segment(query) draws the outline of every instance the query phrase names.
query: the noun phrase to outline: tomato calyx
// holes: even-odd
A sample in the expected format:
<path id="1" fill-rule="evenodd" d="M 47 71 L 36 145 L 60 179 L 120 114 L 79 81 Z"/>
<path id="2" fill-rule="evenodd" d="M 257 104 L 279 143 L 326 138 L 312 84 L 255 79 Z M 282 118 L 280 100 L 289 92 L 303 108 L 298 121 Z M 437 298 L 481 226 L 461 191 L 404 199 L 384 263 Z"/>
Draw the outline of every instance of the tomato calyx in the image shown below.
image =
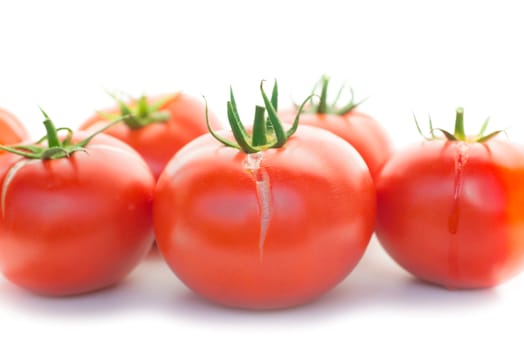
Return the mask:
<path id="1" fill-rule="evenodd" d="M 85 147 L 95 136 L 112 126 L 120 122 L 125 121 L 126 117 L 116 119 L 107 125 L 80 141 L 76 143 L 72 141 L 73 135 L 72 129 L 64 127 L 56 128 L 54 124 L 45 111 L 40 108 L 45 118 L 43 123 L 46 130 L 46 135 L 33 144 L 21 145 L 14 145 L 8 146 L 0 145 L 0 150 L 18 155 L 28 159 L 35 159 L 48 160 L 53 159 L 66 158 L 79 151 L 86 151 Z M 65 131 L 67 136 L 60 138 L 58 134 L 61 131 Z M 43 141 L 47 141 L 47 145 L 42 145 Z"/>
<path id="2" fill-rule="evenodd" d="M 319 114 L 329 114 L 342 116 L 348 113 L 363 103 L 367 98 L 359 101 L 355 101 L 353 89 L 347 85 L 347 83 L 342 84 L 331 103 L 328 103 L 328 89 L 330 81 L 330 77 L 326 75 L 322 75 L 321 79 L 315 84 L 311 94 L 319 96 L 318 102 L 315 103 L 311 102 L 304 110 L 305 112 Z M 349 100 L 339 106 L 339 102 L 346 90 L 349 90 L 350 96 Z"/>
<path id="3" fill-rule="evenodd" d="M 147 96 L 143 95 L 136 99 L 131 99 L 131 103 L 127 103 L 122 99 L 114 94 L 110 93 L 108 94 L 116 101 L 120 113 L 110 113 L 98 112 L 101 116 L 109 120 L 114 120 L 119 118 L 126 117 L 123 122 L 131 129 L 139 129 L 154 123 L 163 123 L 170 119 L 171 116 L 169 112 L 160 110 L 166 103 L 175 96 L 172 94 L 153 102 L 149 102 Z"/>
<path id="4" fill-rule="evenodd" d="M 300 115 L 306 103 L 311 99 L 313 94 L 306 98 L 298 108 L 295 118 L 291 127 L 286 131 L 277 114 L 278 104 L 278 89 L 277 82 L 275 81 L 270 99 L 263 89 L 263 80 L 260 84 L 260 89 L 265 106 L 256 105 L 255 114 L 251 136 L 241 121 L 232 88 L 230 86 L 230 99 L 227 103 L 227 114 L 229 123 L 232 130 L 235 141 L 229 140 L 217 134 L 210 125 L 209 121 L 207 101 L 206 102 L 206 121 L 209 132 L 214 138 L 226 146 L 238 149 L 246 153 L 257 153 L 270 148 L 281 148 L 286 142 L 296 131 L 298 127 Z"/>
<path id="5" fill-rule="evenodd" d="M 505 130 L 497 130 L 486 134 L 486 132 L 490 118 L 488 117 L 483 123 L 479 132 L 474 135 L 468 135 L 465 133 L 464 122 L 464 110 L 461 106 L 456 109 L 455 126 L 453 133 L 441 128 L 434 128 L 431 117 L 429 115 L 429 136 L 424 135 L 422 131 L 415 115 L 413 115 L 418 132 L 427 141 L 442 139 L 435 134 L 435 130 L 441 132 L 446 140 L 451 141 L 459 141 L 473 143 L 482 143 L 488 141 Z"/>

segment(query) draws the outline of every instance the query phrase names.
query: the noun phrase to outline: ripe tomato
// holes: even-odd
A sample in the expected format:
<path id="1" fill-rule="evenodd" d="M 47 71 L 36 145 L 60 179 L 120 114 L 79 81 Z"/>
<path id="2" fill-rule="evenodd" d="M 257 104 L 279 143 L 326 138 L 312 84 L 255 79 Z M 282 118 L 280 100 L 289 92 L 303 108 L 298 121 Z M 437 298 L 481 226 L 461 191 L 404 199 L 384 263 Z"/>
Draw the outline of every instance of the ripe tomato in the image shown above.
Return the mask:
<path id="1" fill-rule="evenodd" d="M 0 269 L 8 280 L 19 286 L 39 294 L 58 296 L 89 292 L 114 284 L 130 272 L 150 249 L 153 239 L 151 219 L 152 200 L 155 181 L 147 165 L 136 152 L 123 142 L 106 135 L 97 135 L 80 151 L 74 151 L 67 156 L 61 151 L 50 151 L 48 159 L 28 159 L 15 154 L 5 152 L 0 155 Z M 75 139 L 87 135 L 81 132 L 75 135 Z"/>
<path id="2" fill-rule="evenodd" d="M 13 114 L 8 111 L 4 109 L 0 108 L 0 145 L 8 145 L 15 144 L 28 139 L 29 135 L 27 131 L 23 125 Z"/>
<path id="3" fill-rule="evenodd" d="M 374 227 L 375 213 L 375 190 L 370 174 L 362 159 L 350 145 L 338 137 L 321 129 L 305 126 L 300 128 L 280 147 L 274 148 L 266 143 L 251 145 L 253 153 L 222 145 L 209 134 L 200 137 L 188 144 L 170 161 L 156 184 L 153 218 L 158 248 L 175 274 L 195 292 L 213 301 L 230 306 L 260 309 L 288 307 L 306 302 L 326 292 L 346 277 L 358 262 L 366 248 Z M 217 137 L 230 140 L 232 133 L 219 133 Z M 264 108 L 257 106 L 258 116 L 265 114 Z M 276 130 L 274 118 L 271 123 Z"/>
<path id="4" fill-rule="evenodd" d="M 112 118 L 120 117 L 125 113 L 126 109 L 134 117 L 129 119 L 124 123 L 118 123 L 104 132 L 125 142 L 135 149 L 145 160 L 150 167 L 155 177 L 158 177 L 168 161 L 180 148 L 193 139 L 208 132 L 205 120 L 205 111 L 203 102 L 183 92 L 167 96 L 159 96 L 148 99 L 144 97 L 126 106 L 122 101 L 118 101 L 120 108 L 117 107 L 100 112 L 90 118 L 81 125 L 80 129 L 96 130 L 111 122 Z M 221 128 L 221 122 L 212 114 L 209 121 L 214 128 Z"/>
<path id="5" fill-rule="evenodd" d="M 351 101 L 346 105 L 338 108 L 335 103 L 331 106 L 326 103 L 327 94 L 327 88 L 329 80 L 327 77 L 323 77 L 321 81 L 323 93 L 320 96 L 320 100 L 317 104 L 312 103 L 305 109 L 300 118 L 300 123 L 325 129 L 341 137 L 352 145 L 360 153 L 367 165 L 374 180 L 393 151 L 393 144 L 389 136 L 380 123 L 369 115 L 359 110 L 358 107 L 361 103 L 355 103 L 352 96 Z M 291 110 L 282 110 L 279 114 L 284 121 L 291 123 L 297 110 L 293 109 Z"/>
<path id="6" fill-rule="evenodd" d="M 524 217 L 521 212 L 524 205 L 524 147 L 503 139 L 487 138 L 480 142 L 470 138 L 459 137 L 454 140 L 439 140 L 423 141 L 393 155 L 384 167 L 376 183 L 378 200 L 377 227 L 376 234 L 384 248 L 400 265 L 421 279 L 450 288 L 478 288 L 494 286 L 521 271 L 524 263 Z"/>

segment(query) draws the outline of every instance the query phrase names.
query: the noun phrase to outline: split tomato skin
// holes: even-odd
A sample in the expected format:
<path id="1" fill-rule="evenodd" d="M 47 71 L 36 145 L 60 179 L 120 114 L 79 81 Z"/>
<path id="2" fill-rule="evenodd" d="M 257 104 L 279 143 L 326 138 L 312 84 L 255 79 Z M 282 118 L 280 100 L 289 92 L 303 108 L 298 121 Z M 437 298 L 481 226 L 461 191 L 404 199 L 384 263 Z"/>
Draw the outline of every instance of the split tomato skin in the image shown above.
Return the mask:
<path id="1" fill-rule="evenodd" d="M 0 107 L 0 145 L 9 145 L 19 143 L 30 138 L 27 130 L 17 117 L 10 112 Z"/>
<path id="2" fill-rule="evenodd" d="M 524 217 L 521 212 L 524 205 L 524 147 L 502 140 L 494 139 L 484 143 L 473 143 L 458 141 L 438 141 L 422 142 L 394 155 L 385 166 L 377 181 L 377 238 L 393 259 L 414 275 L 426 281 L 453 289 L 464 289 L 492 287 L 507 280 L 521 271 L 524 265 Z"/>
<path id="3" fill-rule="evenodd" d="M 168 112 L 170 117 L 167 121 L 151 123 L 141 128 L 135 129 L 130 128 L 124 123 L 120 123 L 109 128 L 105 133 L 124 141 L 139 153 L 150 167 L 155 177 L 158 177 L 171 157 L 186 144 L 195 138 L 208 132 L 205 116 L 205 106 L 202 101 L 184 92 L 176 92 L 158 109 L 162 112 Z M 115 107 L 98 113 L 87 120 L 80 126 L 80 130 L 98 130 L 111 121 L 103 117 L 102 113 L 111 114 L 119 114 L 119 109 Z M 220 120 L 209 110 L 210 125 L 217 130 L 222 127 Z M 150 104 L 165 98 L 166 95 L 149 98 Z"/>
<path id="4" fill-rule="evenodd" d="M 34 293 L 51 296 L 65 296 L 91 292 L 115 284 L 127 275 L 149 251 L 153 241 L 151 217 L 152 200 L 155 181 L 149 168 L 136 152 L 120 141 L 105 135 L 97 135 L 83 151 L 76 152 L 65 158 L 46 160 L 29 160 L 10 153 L 0 155 L 1 193 L 0 248 L 0 268 L 5 277 L 13 283 Z"/>
<path id="5" fill-rule="evenodd" d="M 259 169 L 250 170 L 246 166 L 249 156 L 233 148 L 225 147 L 209 135 L 202 136 L 189 144 L 175 156 L 159 179 L 156 187 L 153 215 L 157 246 L 171 269 L 192 290 L 210 300 L 228 306 L 255 309 L 269 309 L 289 307 L 304 303 L 320 296 L 342 281 L 353 269 L 365 251 L 374 227 L 375 215 L 375 189 L 367 167 L 354 148 L 341 139 L 324 130 L 303 126 L 282 147 L 264 150 Z"/>
<path id="6" fill-rule="evenodd" d="M 360 154 L 366 163 L 373 178 L 376 179 L 383 166 L 394 151 L 393 143 L 383 126 L 374 118 L 367 114 L 357 109 L 354 109 L 342 115 L 326 113 L 311 113 L 305 112 L 300 115 L 300 124 L 318 127 L 329 131 L 342 138 L 352 145 Z M 284 121 L 291 122 L 295 115 L 296 111 L 292 110 L 285 110 L 278 114 Z"/>

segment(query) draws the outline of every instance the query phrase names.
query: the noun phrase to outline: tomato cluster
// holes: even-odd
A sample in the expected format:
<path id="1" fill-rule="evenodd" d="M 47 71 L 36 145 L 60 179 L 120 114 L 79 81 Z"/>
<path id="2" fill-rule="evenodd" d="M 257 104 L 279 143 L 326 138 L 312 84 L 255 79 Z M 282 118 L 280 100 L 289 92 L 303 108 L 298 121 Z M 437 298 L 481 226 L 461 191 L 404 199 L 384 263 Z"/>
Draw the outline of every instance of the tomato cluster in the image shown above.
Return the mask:
<path id="1" fill-rule="evenodd" d="M 403 150 L 396 152 L 386 131 L 374 118 L 361 112 L 352 95 L 349 102 L 339 103 L 344 86 L 331 104 L 327 102 L 329 79 L 323 76 L 311 95 L 293 109 L 279 111 L 276 81 L 269 97 L 260 84 L 263 105 L 256 106 L 254 122 L 248 129 L 242 123 L 232 89 L 226 109 L 230 129 L 225 129 L 204 102 L 182 92 L 171 95 L 139 98 L 128 102 L 115 96 L 116 107 L 98 112 L 83 123 L 78 131 L 56 127 L 43 111 L 46 136 L 32 143 L 23 125 L 10 113 L 0 108 L 0 271 L 13 283 L 38 294 L 60 296 L 91 292 L 119 282 L 144 258 L 156 238 L 158 250 L 178 278 L 202 297 L 228 306 L 258 309 L 284 308 L 305 303 L 327 292 L 348 276 L 363 255 L 374 231 L 385 250 L 400 265 L 420 279 L 449 288 L 483 288 L 497 285 L 520 272 L 524 264 L 524 218 L 520 212 L 524 204 L 524 147 L 499 136 L 499 132 L 486 134 L 487 121 L 478 135 L 465 135 L 463 110 L 458 108 L 454 133 L 430 127 L 430 137 Z"/>

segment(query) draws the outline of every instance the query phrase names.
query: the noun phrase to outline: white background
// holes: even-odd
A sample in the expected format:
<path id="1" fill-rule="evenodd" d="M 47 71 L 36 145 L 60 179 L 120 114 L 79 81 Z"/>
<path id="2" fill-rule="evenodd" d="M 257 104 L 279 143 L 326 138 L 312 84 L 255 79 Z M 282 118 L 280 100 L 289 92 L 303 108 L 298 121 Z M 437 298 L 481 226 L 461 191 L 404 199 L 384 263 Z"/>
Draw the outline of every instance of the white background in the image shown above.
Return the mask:
<path id="1" fill-rule="evenodd" d="M 243 119 L 251 120 L 255 103 L 261 103 L 257 87 L 261 79 L 278 79 L 281 90 L 281 106 L 289 102 L 289 97 L 303 98 L 323 72 L 333 76 L 336 82 L 349 81 L 359 98 L 370 97 L 362 107 L 388 127 L 398 148 L 419 138 L 412 120 L 413 112 L 424 122 L 430 112 L 437 126 L 452 128 L 455 107 L 465 107 L 467 130 L 475 133 L 485 117 L 492 116 L 493 127 L 507 128 L 510 139 L 519 142 L 524 134 L 524 94 L 523 11 L 518 1 L 312 1 L 290 2 L 269 0 L 252 2 L 246 1 L 40 1 L 0 1 L 0 105 L 19 116 L 35 138 L 42 134 L 40 104 L 59 125 L 76 127 L 95 110 L 112 104 L 104 89 L 122 90 L 131 94 L 172 92 L 181 89 L 207 97 L 211 108 L 223 117 L 229 86 L 234 87 Z M 119 286 L 96 294 L 64 299 L 41 298 L 24 292 L 0 278 L 0 348 L 8 349 L 20 344 L 60 349 L 91 349 L 97 346 L 168 348 L 210 347 L 232 349 L 303 348 L 428 348 L 483 347 L 520 348 L 524 307 L 524 275 L 489 291 L 449 291 L 421 284 L 407 275 L 387 257 L 374 240 L 356 270 L 342 284 L 317 302 L 296 309 L 274 312 L 248 312 L 213 306 L 192 295 L 169 271 L 158 256 L 149 257 Z"/>

